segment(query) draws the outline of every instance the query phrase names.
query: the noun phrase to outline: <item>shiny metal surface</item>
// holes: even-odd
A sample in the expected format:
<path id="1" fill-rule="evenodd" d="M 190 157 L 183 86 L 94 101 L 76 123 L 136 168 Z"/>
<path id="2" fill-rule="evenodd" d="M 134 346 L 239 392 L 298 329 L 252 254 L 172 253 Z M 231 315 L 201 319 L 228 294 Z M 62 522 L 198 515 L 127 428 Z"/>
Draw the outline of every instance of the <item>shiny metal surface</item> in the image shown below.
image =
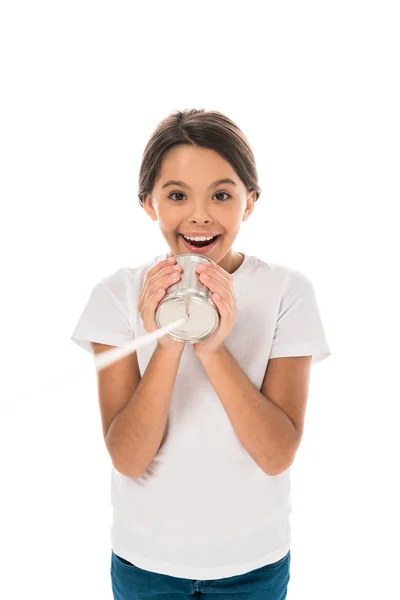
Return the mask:
<path id="1" fill-rule="evenodd" d="M 211 298 L 212 292 L 199 280 L 199 276 L 195 271 L 197 265 L 203 262 L 214 262 L 205 256 L 194 254 L 182 254 L 176 256 L 177 263 L 181 264 L 183 268 L 181 280 L 167 289 L 165 296 L 158 306 L 156 313 L 156 320 L 158 327 L 163 327 L 176 320 L 189 316 L 188 320 L 180 327 L 166 334 L 176 341 L 183 341 L 187 343 L 196 343 L 205 339 L 213 333 L 219 324 L 219 313 Z"/>

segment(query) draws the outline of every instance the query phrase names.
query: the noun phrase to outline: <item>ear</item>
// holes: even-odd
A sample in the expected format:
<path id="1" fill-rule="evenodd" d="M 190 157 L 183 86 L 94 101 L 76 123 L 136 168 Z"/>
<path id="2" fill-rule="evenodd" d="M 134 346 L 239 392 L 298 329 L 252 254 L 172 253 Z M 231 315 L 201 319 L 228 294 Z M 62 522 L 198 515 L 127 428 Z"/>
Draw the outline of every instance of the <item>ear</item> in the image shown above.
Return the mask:
<path id="1" fill-rule="evenodd" d="M 151 196 L 147 194 L 146 195 L 142 197 L 142 201 L 143 207 L 146 212 L 150 217 L 153 221 L 157 221 L 158 219 L 156 212 L 153 206 L 153 202 Z"/>
<path id="2" fill-rule="evenodd" d="M 256 200 L 256 191 L 252 191 L 247 197 L 247 201 L 246 208 L 243 215 L 243 221 L 246 221 L 252 212 L 254 208 L 254 204 Z"/>

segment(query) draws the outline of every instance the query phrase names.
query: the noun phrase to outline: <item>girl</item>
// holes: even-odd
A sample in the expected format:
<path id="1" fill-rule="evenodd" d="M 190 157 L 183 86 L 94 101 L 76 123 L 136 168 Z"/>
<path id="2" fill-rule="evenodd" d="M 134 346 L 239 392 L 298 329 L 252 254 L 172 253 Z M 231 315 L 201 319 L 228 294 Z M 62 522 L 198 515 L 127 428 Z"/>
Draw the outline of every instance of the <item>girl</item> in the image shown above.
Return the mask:
<path id="1" fill-rule="evenodd" d="M 154 314 L 168 287 L 181 278 L 182 268 L 173 257 L 184 253 L 201 253 L 214 261 L 204 269 L 196 268 L 201 280 L 212 292 L 212 299 L 220 314 L 220 325 L 212 335 L 200 343 L 184 344 L 166 336 L 129 355 L 98 373 L 98 390 L 104 439 L 112 461 L 111 579 L 114 599 L 180 600 L 216 594 L 220 600 L 241 597 L 250 600 L 284 600 L 290 577 L 290 469 L 302 437 L 311 365 L 330 355 L 312 284 L 302 272 L 232 250 L 242 222 L 249 218 L 260 195 L 254 157 L 244 133 L 227 117 L 217 111 L 189 110 L 173 113 L 159 124 L 145 148 L 140 173 L 138 201 L 151 219 L 158 222 L 170 251 L 134 268 L 121 268 L 96 284 L 71 339 L 94 354 L 122 345 L 157 328 Z"/>

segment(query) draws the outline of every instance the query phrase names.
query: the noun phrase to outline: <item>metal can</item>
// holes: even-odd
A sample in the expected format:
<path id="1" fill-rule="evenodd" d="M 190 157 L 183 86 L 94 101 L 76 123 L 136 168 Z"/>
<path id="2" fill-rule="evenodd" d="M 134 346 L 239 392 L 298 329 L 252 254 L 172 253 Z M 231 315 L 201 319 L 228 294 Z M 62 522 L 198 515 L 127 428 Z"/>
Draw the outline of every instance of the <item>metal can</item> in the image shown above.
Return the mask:
<path id="1" fill-rule="evenodd" d="M 156 311 L 155 318 L 157 325 L 161 328 L 179 319 L 187 317 L 187 321 L 177 328 L 166 334 L 173 340 L 192 344 L 200 342 L 210 336 L 218 327 L 220 318 L 219 313 L 212 300 L 212 292 L 199 279 L 199 274 L 195 272 L 197 265 L 207 261 L 214 264 L 212 260 L 202 255 L 189 253 L 175 256 L 178 264 L 182 265 L 183 269 L 181 280 L 167 288 L 165 296 L 158 306 Z"/>

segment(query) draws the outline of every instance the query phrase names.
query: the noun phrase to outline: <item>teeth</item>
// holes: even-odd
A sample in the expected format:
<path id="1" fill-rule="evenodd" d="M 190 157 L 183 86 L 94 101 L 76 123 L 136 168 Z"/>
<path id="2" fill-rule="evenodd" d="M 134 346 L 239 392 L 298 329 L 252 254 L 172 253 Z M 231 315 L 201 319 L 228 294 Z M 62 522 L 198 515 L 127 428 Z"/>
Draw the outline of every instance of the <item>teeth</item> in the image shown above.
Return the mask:
<path id="1" fill-rule="evenodd" d="M 189 241 L 204 241 L 213 239 L 216 236 L 207 237 L 201 236 L 203 237 L 194 237 L 182 236 Z"/>

